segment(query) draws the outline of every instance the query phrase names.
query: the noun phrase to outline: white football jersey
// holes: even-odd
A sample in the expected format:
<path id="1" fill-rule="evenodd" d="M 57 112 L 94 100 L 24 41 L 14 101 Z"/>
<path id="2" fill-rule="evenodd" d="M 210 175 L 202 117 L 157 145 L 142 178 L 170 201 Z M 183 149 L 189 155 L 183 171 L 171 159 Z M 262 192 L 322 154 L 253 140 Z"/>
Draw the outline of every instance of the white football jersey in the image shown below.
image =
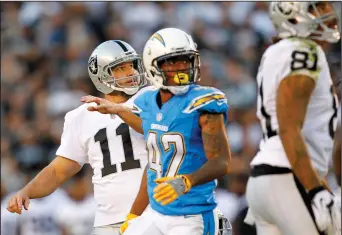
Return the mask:
<path id="1" fill-rule="evenodd" d="M 56 222 L 66 231 L 68 235 L 91 235 L 93 230 L 93 224 L 95 215 L 96 205 L 93 196 L 89 196 L 81 201 L 75 201 L 69 197 L 65 204 L 56 209 L 55 218 Z"/>
<path id="2" fill-rule="evenodd" d="M 281 80 L 291 74 L 299 74 L 306 75 L 315 80 L 316 84 L 310 99 L 302 129 L 302 134 L 304 138 L 313 166 L 321 176 L 325 176 L 328 169 L 329 158 L 331 158 L 333 142 L 332 136 L 336 127 L 338 102 L 337 97 L 333 91 L 333 85 L 327 61 L 325 54 L 320 46 L 311 40 L 295 38 L 284 39 L 268 48 L 262 58 L 257 77 L 257 81 L 259 89 L 257 104 L 257 114 L 262 126 L 264 137 L 260 144 L 260 150 L 251 163 L 253 165 L 266 164 L 283 167 L 291 167 L 282 145 L 280 138 L 277 134 L 278 126 L 276 107 L 276 100 L 277 90 Z"/>
<path id="3" fill-rule="evenodd" d="M 58 190 L 46 197 L 38 199 L 31 199 L 30 202 L 29 209 L 26 211 L 23 207 L 21 215 L 17 214 L 11 213 L 6 210 L 6 205 L 2 205 L 1 230 L 1 234 L 12 235 L 18 235 L 16 234 L 25 235 L 62 235 L 62 231 L 60 226 L 57 223 L 54 217 L 55 211 L 66 202 L 66 195 L 63 190 Z M 3 201 L 7 204 L 8 200 Z"/>
<path id="4" fill-rule="evenodd" d="M 93 170 L 93 175 L 92 180 L 94 187 L 94 196 L 97 206 L 94 225 L 95 227 L 118 223 L 124 221 L 138 192 L 140 185 L 143 173 L 147 160 L 144 137 L 132 129 L 116 115 L 102 114 L 98 112 L 91 112 L 87 110 L 87 107 L 97 104 L 85 104 L 72 111 L 68 112 L 65 117 L 64 129 L 61 140 L 61 145 L 55 154 L 78 162 L 81 164 L 89 163 Z M 124 104 L 132 109 L 134 98 L 153 87 L 147 87 L 142 89 Z"/>

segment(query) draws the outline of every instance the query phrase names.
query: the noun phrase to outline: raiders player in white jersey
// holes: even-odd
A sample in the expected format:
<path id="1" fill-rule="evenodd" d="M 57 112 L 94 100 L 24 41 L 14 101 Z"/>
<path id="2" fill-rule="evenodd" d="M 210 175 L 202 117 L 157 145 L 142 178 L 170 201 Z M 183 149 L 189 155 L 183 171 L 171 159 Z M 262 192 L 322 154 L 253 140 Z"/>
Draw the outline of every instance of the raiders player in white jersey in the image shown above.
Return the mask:
<path id="1" fill-rule="evenodd" d="M 337 23 L 337 17 L 330 2 L 271 2 L 270 7 L 270 17 L 278 33 L 279 41 L 267 49 L 262 58 L 257 77 L 257 81 L 259 89 L 257 115 L 260 120 L 264 135 L 260 145 L 260 150 L 251 163 L 251 175 L 247 188 L 247 197 L 251 212 L 255 219 L 258 235 L 314 235 L 325 234 L 334 227 L 340 233 L 340 219 L 341 212 L 334 198 L 325 185 L 324 178 L 327 173 L 329 159 L 332 155 L 333 139 L 336 123 L 338 101 L 334 91 L 327 61 L 323 48 L 329 43 L 339 42 L 340 34 Z"/>
<path id="2" fill-rule="evenodd" d="M 56 153 L 57 157 L 29 183 L 9 200 L 7 209 L 11 212 L 21 213 L 23 206 L 27 211 L 29 204 L 29 199 L 45 197 L 50 194 L 68 179 L 74 175 L 82 168 L 83 164 L 89 163 L 93 170 L 92 180 L 94 187 L 94 195 L 97 206 L 96 211 L 93 234 L 100 235 L 110 234 L 114 235 L 119 234 L 119 227 L 129 213 L 133 202 L 137 194 L 147 161 L 144 138 L 124 123 L 120 117 L 113 115 L 106 115 L 95 112 L 89 112 L 86 108 L 92 104 L 85 104 L 67 113 L 65 117 L 64 129 L 61 140 L 61 144 Z M 94 50 L 89 59 L 88 72 L 91 79 L 97 89 L 105 94 L 105 99 L 132 107 L 135 96 L 145 91 L 148 87 L 138 90 L 146 84 L 145 74 L 141 58 L 128 43 L 117 40 L 111 40 L 102 43 Z M 148 199 L 138 205 L 138 210 L 144 210 L 148 203 Z M 134 214 L 143 213 L 139 211 Z"/>

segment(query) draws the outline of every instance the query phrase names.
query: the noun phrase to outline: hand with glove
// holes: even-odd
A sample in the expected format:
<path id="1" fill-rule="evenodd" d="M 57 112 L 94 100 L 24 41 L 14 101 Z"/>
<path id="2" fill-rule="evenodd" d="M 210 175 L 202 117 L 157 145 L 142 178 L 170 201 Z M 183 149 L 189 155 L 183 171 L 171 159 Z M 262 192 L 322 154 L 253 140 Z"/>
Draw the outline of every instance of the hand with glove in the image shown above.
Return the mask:
<path id="1" fill-rule="evenodd" d="M 188 192 L 191 188 L 192 186 L 191 182 L 187 176 L 183 175 L 178 175 L 174 177 L 164 177 L 156 179 L 155 182 L 159 184 L 158 185 L 154 190 L 154 196 L 153 196 L 155 200 L 163 205 L 166 205 L 176 200 L 179 196 L 184 194 Z"/>
<path id="2" fill-rule="evenodd" d="M 127 228 L 129 224 L 129 221 L 133 219 L 138 217 L 139 216 L 131 213 L 130 212 L 126 218 L 125 222 L 120 226 L 120 234 L 122 235 L 125 231 Z"/>
<path id="3" fill-rule="evenodd" d="M 323 187 L 318 187 L 310 190 L 308 194 L 311 200 L 311 203 L 316 223 L 319 230 L 326 233 L 333 228 L 341 230 L 341 213 L 339 204 L 332 194 L 327 190 Z"/>

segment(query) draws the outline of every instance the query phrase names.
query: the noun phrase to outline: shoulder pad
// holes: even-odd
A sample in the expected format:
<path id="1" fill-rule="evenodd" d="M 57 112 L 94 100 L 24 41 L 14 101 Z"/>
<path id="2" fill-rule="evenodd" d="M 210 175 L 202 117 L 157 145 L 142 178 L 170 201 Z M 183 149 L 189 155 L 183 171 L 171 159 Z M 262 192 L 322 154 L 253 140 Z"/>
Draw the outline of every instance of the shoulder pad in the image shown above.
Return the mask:
<path id="1" fill-rule="evenodd" d="M 228 109 L 227 100 L 224 93 L 217 89 L 212 87 L 208 87 L 196 86 L 190 91 L 189 98 L 190 103 L 187 106 L 183 111 L 183 113 L 190 113 L 196 110 L 204 112 L 222 113 L 227 111 Z"/>

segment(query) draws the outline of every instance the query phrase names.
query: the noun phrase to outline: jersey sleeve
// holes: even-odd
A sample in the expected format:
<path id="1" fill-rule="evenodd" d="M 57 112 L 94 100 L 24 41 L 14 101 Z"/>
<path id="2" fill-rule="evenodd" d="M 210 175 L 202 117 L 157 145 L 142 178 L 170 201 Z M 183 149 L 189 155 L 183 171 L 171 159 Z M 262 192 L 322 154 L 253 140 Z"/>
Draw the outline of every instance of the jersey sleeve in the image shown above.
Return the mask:
<path id="1" fill-rule="evenodd" d="M 183 112 L 186 113 L 191 113 L 195 111 L 202 113 L 204 112 L 211 113 L 222 113 L 224 116 L 225 123 L 227 123 L 228 107 L 228 105 L 226 97 L 224 93 L 219 90 L 215 88 L 209 88 L 205 90 L 204 90 L 198 94 L 197 93 L 193 99 L 191 100 L 189 105 L 185 108 Z"/>
<path id="2" fill-rule="evenodd" d="M 272 61 L 279 61 L 284 63 L 280 65 L 280 78 L 282 79 L 288 76 L 295 75 L 304 75 L 309 77 L 316 81 L 318 79 L 321 68 L 324 62 L 322 54 L 318 45 L 314 42 L 304 39 L 299 39 L 296 38 L 292 39 L 288 39 L 288 42 L 282 47 L 278 48 L 279 52 L 273 55 Z"/>
<path id="3" fill-rule="evenodd" d="M 76 109 L 76 110 L 71 111 L 66 114 L 65 119 L 63 131 L 61 139 L 61 143 L 59 147 L 56 152 L 56 155 L 64 157 L 75 161 L 82 165 L 89 162 L 88 161 L 87 153 L 84 149 L 80 140 L 80 125 L 81 121 L 79 119 L 83 115 L 78 115 L 80 110 Z"/>
<path id="4" fill-rule="evenodd" d="M 140 116 L 141 112 L 145 109 L 146 105 L 146 95 L 150 94 L 151 91 L 149 90 L 143 90 L 145 91 L 141 92 L 135 97 L 132 108 L 132 112 L 138 116 Z"/>

